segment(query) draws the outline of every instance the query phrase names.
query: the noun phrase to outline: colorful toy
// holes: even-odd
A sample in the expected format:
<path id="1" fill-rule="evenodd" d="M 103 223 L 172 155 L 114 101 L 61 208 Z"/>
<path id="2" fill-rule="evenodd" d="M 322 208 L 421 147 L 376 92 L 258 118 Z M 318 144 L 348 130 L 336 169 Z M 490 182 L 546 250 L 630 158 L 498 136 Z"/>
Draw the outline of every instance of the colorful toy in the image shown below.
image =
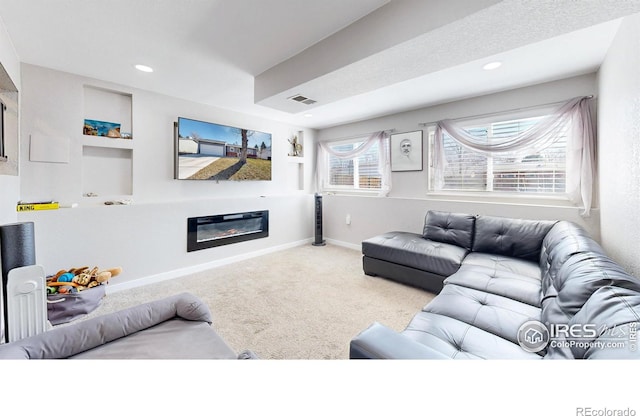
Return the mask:
<path id="1" fill-rule="evenodd" d="M 73 279 L 75 274 L 67 272 L 60 275 L 57 279 L 58 282 L 71 282 Z"/>
<path id="2" fill-rule="evenodd" d="M 72 286 L 65 285 L 60 287 L 59 286 L 58 293 L 63 294 L 75 293 L 79 290 L 76 287 Z"/>
<path id="3" fill-rule="evenodd" d="M 56 293 L 73 293 L 91 288 L 102 284 L 106 284 L 113 277 L 119 275 L 122 271 L 122 267 L 117 267 L 109 269 L 101 270 L 96 266 L 91 269 L 87 266 L 77 268 L 73 268 L 68 270 L 60 270 L 54 275 L 48 277 L 46 285 L 49 294 Z"/>

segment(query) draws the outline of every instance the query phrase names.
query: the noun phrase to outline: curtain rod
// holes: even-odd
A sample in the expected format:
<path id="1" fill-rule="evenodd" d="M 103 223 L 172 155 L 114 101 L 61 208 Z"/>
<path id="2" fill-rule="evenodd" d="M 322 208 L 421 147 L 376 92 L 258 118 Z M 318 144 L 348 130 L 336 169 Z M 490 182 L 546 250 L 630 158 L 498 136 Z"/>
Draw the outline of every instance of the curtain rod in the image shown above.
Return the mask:
<path id="1" fill-rule="evenodd" d="M 563 101 L 555 102 L 551 103 L 543 104 L 527 107 L 523 107 L 510 110 L 502 111 L 497 111 L 495 112 L 463 117 L 454 119 L 451 120 L 455 121 L 462 121 L 477 118 L 486 117 L 504 114 L 526 110 L 531 110 L 545 107 L 553 105 L 564 104 L 569 100 L 565 100 Z M 435 124 L 441 120 L 436 120 L 429 122 L 422 122 L 418 123 L 419 126 L 424 127 Z M 595 96 L 589 95 L 584 97 L 586 98 L 591 99 Z"/>
<path id="2" fill-rule="evenodd" d="M 381 131 L 375 131 L 373 132 L 365 133 L 344 137 L 337 138 L 335 139 L 327 140 L 325 141 L 330 142 L 339 141 L 365 137 L 370 136 L 373 134 L 380 132 Z M 395 127 L 394 129 L 391 129 L 381 130 L 386 133 L 391 133 L 396 131 Z"/>

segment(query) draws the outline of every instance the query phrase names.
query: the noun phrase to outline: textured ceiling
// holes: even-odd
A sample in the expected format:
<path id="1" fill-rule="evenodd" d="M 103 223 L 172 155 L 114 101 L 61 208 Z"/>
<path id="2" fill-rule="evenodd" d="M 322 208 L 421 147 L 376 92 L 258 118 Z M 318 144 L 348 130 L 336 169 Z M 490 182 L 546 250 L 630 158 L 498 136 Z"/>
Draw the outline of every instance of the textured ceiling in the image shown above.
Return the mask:
<path id="1" fill-rule="evenodd" d="M 640 12 L 640 0 L 621 1 L 599 0 L 505 0 L 321 0 L 136 0 L 0 0 L 0 15 L 22 61 L 302 126 L 320 128 L 355 120 L 594 71 L 599 67 L 622 17 Z M 506 64 L 490 75 L 478 68 L 483 62 L 498 58 Z M 308 107 L 286 99 L 295 94 L 303 94 L 318 102 Z M 156 68 L 150 75 L 132 69 L 137 62 Z M 310 111 L 312 118 L 302 116 Z"/>
<path id="2" fill-rule="evenodd" d="M 619 7 L 613 7 L 611 2 L 525 1 L 509 0 L 500 2 L 464 16 L 449 16 L 453 21 L 435 28 L 425 25 L 423 33 L 364 57 L 355 58 L 349 63 L 322 74 L 310 71 L 311 76 L 302 81 L 291 74 L 313 66 L 313 61 L 320 61 L 326 57 L 327 44 L 331 44 L 332 52 L 342 56 L 340 49 L 358 49 L 365 46 L 369 39 L 362 37 L 354 41 L 345 30 L 340 32 L 260 75 L 256 79 L 256 91 L 262 91 L 261 82 L 270 85 L 270 96 L 263 97 L 257 92 L 256 97 L 259 103 L 293 113 L 308 111 L 348 98 L 384 89 L 390 92 L 400 83 L 422 79 L 424 103 L 434 101 L 426 97 L 431 89 L 425 83 L 426 76 L 434 74 L 432 88 L 447 85 L 451 88 L 457 88 L 461 81 L 465 84 L 469 95 L 487 91 L 487 84 L 482 85 L 478 82 L 484 74 L 479 70 L 483 62 L 499 58 L 508 64 L 500 72 L 504 77 L 492 80 L 489 91 L 518 86 L 513 76 L 517 68 L 542 67 L 542 72 L 526 74 L 519 69 L 523 76 L 519 81 L 521 85 L 535 80 L 539 82 L 597 70 L 620 23 L 611 21 L 638 10 L 638 4 L 621 2 Z M 425 6 L 403 11 L 425 19 L 433 14 L 429 2 L 422 2 Z M 316 101 L 312 106 L 305 106 L 286 99 L 294 94 L 301 94 Z M 404 21 L 390 21 L 381 31 L 391 32 L 403 25 Z M 407 6 L 406 2 L 392 3 L 373 12 L 379 15 L 394 7 Z M 356 24 L 366 27 L 374 27 L 368 22 L 378 17 L 372 15 L 362 19 Z M 406 98 L 410 92 L 405 88 L 401 97 Z M 280 85 L 280 90 L 274 90 L 273 85 Z M 445 100 L 455 98 L 445 96 L 439 98 Z M 277 83 L 280 78 L 286 82 Z"/>

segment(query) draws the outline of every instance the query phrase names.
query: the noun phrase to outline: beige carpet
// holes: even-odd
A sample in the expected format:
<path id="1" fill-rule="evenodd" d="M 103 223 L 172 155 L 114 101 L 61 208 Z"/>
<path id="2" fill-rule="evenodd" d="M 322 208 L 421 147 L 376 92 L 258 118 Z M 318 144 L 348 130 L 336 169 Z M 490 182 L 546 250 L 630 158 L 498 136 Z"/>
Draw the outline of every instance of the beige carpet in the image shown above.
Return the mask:
<path id="1" fill-rule="evenodd" d="M 358 251 L 333 245 L 318 247 L 309 244 L 188 276 L 107 295 L 99 309 L 89 316 L 100 315 L 184 291 L 191 292 L 206 302 L 212 310 L 215 330 L 237 351 L 251 349 L 264 359 L 348 359 L 349 340 L 376 320 L 397 330 L 404 329 L 411 317 L 433 298 L 431 293 L 381 278 L 366 276 L 362 271 L 361 255 Z"/>

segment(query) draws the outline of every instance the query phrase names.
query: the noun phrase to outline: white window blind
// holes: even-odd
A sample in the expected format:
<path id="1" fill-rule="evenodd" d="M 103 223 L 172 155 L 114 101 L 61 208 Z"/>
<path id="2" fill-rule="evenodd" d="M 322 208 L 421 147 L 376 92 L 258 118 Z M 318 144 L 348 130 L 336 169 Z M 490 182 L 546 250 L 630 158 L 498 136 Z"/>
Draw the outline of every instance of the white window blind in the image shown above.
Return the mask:
<path id="1" fill-rule="evenodd" d="M 346 189 L 368 189 L 377 190 L 381 189 L 382 175 L 379 168 L 379 150 L 378 146 L 371 146 L 364 154 L 350 159 L 342 159 L 332 155 L 328 155 L 329 183 L 330 187 Z M 330 148 L 338 152 L 345 152 L 350 151 L 358 147 L 362 142 L 362 140 L 331 145 Z"/>
<path id="2" fill-rule="evenodd" d="M 463 147 L 445 133 L 443 137 L 443 145 L 447 163 L 444 173 L 444 185 L 442 190 L 447 191 L 514 193 L 564 194 L 566 190 L 566 156 L 567 142 L 565 129 L 558 141 L 544 150 L 526 155 L 512 156 L 488 156 Z M 464 129 L 469 133 L 490 143 L 491 138 L 497 139 L 515 135 L 526 130 L 544 117 L 530 117 L 519 119 L 485 123 Z M 433 180 L 429 189 L 434 190 Z"/>

